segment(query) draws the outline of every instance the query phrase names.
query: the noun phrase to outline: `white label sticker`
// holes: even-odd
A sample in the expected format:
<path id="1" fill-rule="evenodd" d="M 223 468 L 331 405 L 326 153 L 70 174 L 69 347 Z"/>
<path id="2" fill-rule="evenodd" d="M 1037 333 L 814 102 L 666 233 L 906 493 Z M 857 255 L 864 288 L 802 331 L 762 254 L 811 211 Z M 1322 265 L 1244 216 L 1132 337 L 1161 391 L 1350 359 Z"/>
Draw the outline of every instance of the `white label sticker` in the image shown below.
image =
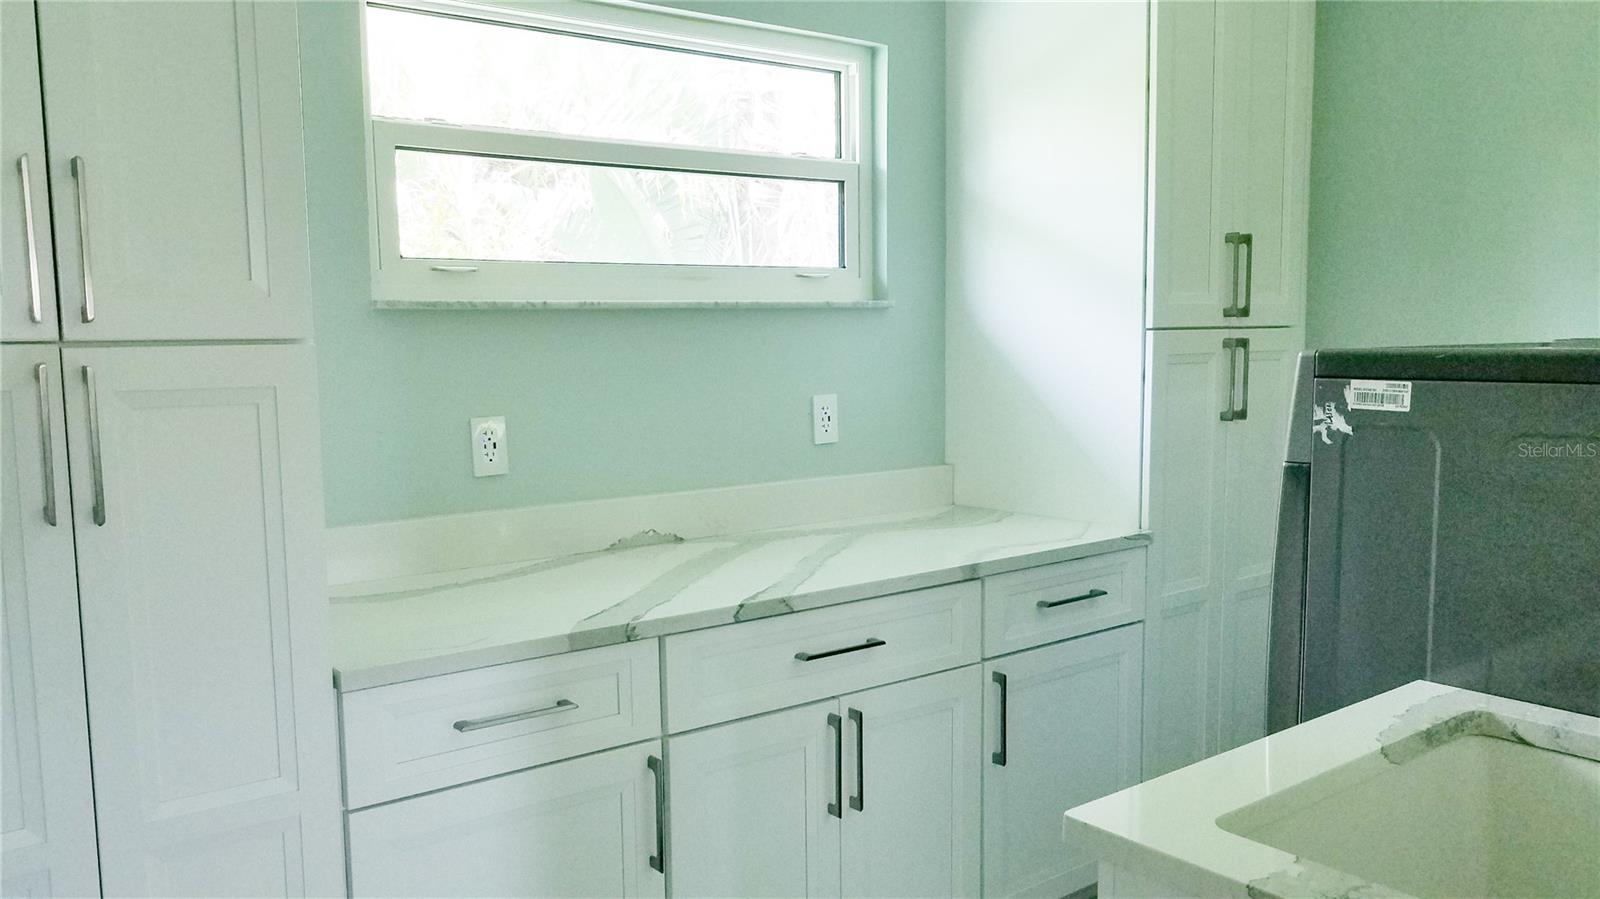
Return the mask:
<path id="1" fill-rule="evenodd" d="M 1367 410 L 1397 412 L 1410 412 L 1411 406 L 1412 382 L 1352 380 L 1345 391 L 1348 407 L 1352 410 Z"/>

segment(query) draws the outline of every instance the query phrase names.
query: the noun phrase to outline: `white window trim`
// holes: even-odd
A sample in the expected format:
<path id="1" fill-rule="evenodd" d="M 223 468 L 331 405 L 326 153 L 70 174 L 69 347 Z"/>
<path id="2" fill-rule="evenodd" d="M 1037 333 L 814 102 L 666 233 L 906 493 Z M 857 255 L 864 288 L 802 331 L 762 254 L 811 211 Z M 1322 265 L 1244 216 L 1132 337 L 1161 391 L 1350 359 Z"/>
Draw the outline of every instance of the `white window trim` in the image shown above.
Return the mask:
<path id="1" fill-rule="evenodd" d="M 882 307 L 873 237 L 882 227 L 882 210 L 874 192 L 874 45 L 642 5 L 576 0 L 554 3 L 471 3 L 454 0 L 379 0 L 377 5 L 834 70 L 840 77 L 841 155 L 839 159 L 779 155 L 564 136 L 373 117 L 367 89 L 364 9 L 362 19 L 363 109 L 366 125 L 370 251 L 374 305 L 383 308 L 543 307 L 670 308 L 718 306 Z M 485 155 L 842 182 L 843 268 L 740 267 L 402 258 L 396 245 L 395 149 L 433 149 Z"/>

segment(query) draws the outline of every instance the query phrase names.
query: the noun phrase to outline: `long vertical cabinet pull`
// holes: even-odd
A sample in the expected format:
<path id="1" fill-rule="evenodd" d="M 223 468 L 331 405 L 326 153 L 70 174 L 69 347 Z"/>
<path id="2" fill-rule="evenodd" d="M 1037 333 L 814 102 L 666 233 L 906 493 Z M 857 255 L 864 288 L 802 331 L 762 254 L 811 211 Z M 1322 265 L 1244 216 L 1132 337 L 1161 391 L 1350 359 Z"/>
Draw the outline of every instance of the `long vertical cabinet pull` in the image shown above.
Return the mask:
<path id="1" fill-rule="evenodd" d="M 39 270 L 31 179 L 28 154 L 24 153 L 18 157 L 18 168 L 22 186 L 21 194 L 30 292 L 30 320 L 35 323 L 42 323 L 42 304 L 39 280 Z"/>
<path id="2" fill-rule="evenodd" d="M 1227 354 L 1228 376 L 1228 390 L 1225 408 L 1219 415 L 1220 421 L 1229 422 L 1235 420 L 1236 412 L 1237 386 L 1237 354 L 1238 338 L 1224 338 L 1222 342 L 1223 349 Z"/>
<path id="3" fill-rule="evenodd" d="M 1234 410 L 1233 421 L 1243 421 L 1247 419 L 1250 388 L 1250 358 L 1249 354 L 1250 342 L 1249 338 L 1236 338 L 1235 342 L 1241 362 L 1242 369 L 1239 404 Z"/>
<path id="4" fill-rule="evenodd" d="M 849 799 L 849 804 L 852 809 L 858 811 L 864 810 L 864 715 L 859 709 L 849 708 L 847 714 L 854 726 L 856 737 L 856 773 L 855 794 Z"/>
<path id="5" fill-rule="evenodd" d="M 39 415 L 39 424 L 41 432 L 41 462 L 43 470 L 43 486 L 44 490 L 43 517 L 47 524 L 52 527 L 57 526 L 57 507 L 53 455 L 53 435 L 50 408 L 48 382 L 48 366 L 43 362 L 34 367 L 38 391 Z"/>
<path id="6" fill-rule="evenodd" d="M 80 264 L 83 283 L 83 302 L 81 316 L 83 323 L 92 323 L 95 318 L 95 308 L 92 273 L 88 219 L 89 215 L 88 206 L 86 162 L 82 156 L 73 156 L 70 161 L 71 173 L 74 179 L 76 190 L 80 252 Z"/>
<path id="7" fill-rule="evenodd" d="M 828 815 L 842 819 L 843 797 L 843 727 L 841 717 L 835 713 L 830 713 L 827 717 L 827 726 L 834 731 L 835 773 L 834 782 L 835 786 L 834 799 L 827 806 Z"/>
<path id="8" fill-rule="evenodd" d="M 1003 767 L 1007 765 L 1008 723 L 1008 690 L 1007 677 L 1003 672 L 995 671 L 992 675 L 993 682 L 997 685 L 999 701 L 998 706 L 998 749 L 991 754 L 991 760 L 994 765 Z"/>
<path id="9" fill-rule="evenodd" d="M 652 755 L 647 757 L 647 767 L 653 773 L 655 798 L 655 853 L 649 857 L 648 862 L 653 870 L 665 874 L 665 814 L 666 792 L 664 762 L 661 758 Z"/>
<path id="10" fill-rule="evenodd" d="M 1251 307 L 1253 267 L 1253 235 L 1249 233 L 1241 233 L 1239 237 L 1239 244 L 1244 248 L 1245 254 L 1243 302 L 1237 309 L 1237 316 L 1245 318 L 1250 317 Z"/>
<path id="11" fill-rule="evenodd" d="M 1239 249 L 1243 242 L 1244 235 L 1239 232 L 1230 232 L 1224 235 L 1225 245 L 1229 248 L 1231 259 L 1231 280 L 1230 303 L 1222 309 L 1223 316 L 1227 318 L 1242 317 L 1243 313 L 1239 304 L 1240 294 L 1240 279 L 1241 271 Z"/>
<path id="12" fill-rule="evenodd" d="M 96 377 L 93 368 L 85 364 L 82 368 L 87 397 L 87 407 L 89 423 L 89 442 L 93 499 L 92 511 L 93 521 L 96 526 L 104 526 L 106 522 L 106 509 L 99 416 L 98 414 Z"/>

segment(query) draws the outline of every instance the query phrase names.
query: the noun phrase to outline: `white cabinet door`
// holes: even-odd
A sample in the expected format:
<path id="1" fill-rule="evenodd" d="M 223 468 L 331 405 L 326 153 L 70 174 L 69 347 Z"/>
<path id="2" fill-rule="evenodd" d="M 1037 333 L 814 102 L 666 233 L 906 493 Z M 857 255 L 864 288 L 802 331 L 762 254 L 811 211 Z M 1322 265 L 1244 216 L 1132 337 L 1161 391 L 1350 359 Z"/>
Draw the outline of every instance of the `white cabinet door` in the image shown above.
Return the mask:
<path id="1" fill-rule="evenodd" d="M 1207 754 L 1211 724 L 1212 647 L 1215 610 L 1223 592 L 1222 543 L 1224 539 L 1228 424 L 1219 419 L 1228 401 L 1230 353 L 1223 345 L 1231 331 L 1152 331 L 1150 348 L 1149 491 L 1147 527 L 1155 537 L 1149 549 L 1145 629 L 1144 775 L 1149 778 L 1202 759 Z"/>
<path id="2" fill-rule="evenodd" d="M 1151 146 L 1151 328 L 1297 326 L 1303 317 L 1311 94 L 1310 90 L 1314 5 L 1280 0 L 1204 2 L 1162 0 L 1154 5 L 1152 66 L 1153 98 Z"/>
<path id="3" fill-rule="evenodd" d="M 1309 163 L 1311 45 L 1314 4 L 1269 0 L 1224 0 L 1216 5 L 1217 90 L 1215 115 L 1221 140 L 1218 179 L 1229 206 L 1227 230 L 1249 234 L 1251 243 L 1239 253 L 1243 268 L 1240 302 L 1249 314 L 1212 324 L 1247 326 L 1297 326 L 1302 318 Z M 1229 277 L 1223 299 L 1231 299 L 1232 248 L 1223 271 Z"/>
<path id="4" fill-rule="evenodd" d="M 42 109 L 33 2 L 0 2 L 0 210 L 4 210 L 0 228 L 0 338 L 9 341 L 46 341 L 58 338 L 52 241 Z"/>
<path id="5" fill-rule="evenodd" d="M 1232 332 L 1239 339 L 1248 340 L 1249 380 L 1246 417 L 1223 426 L 1227 436 L 1223 545 L 1223 592 L 1220 600 L 1215 694 L 1217 706 L 1217 742 L 1212 752 L 1224 751 L 1265 735 L 1266 677 L 1277 505 L 1286 445 L 1289 409 L 1300 339 L 1296 329 L 1255 329 Z"/>
<path id="6" fill-rule="evenodd" d="M 845 770 L 846 797 L 841 842 L 841 882 L 843 895 L 857 897 L 978 896 L 980 881 L 981 742 L 981 667 L 974 665 L 842 697 L 846 725 Z"/>
<path id="7" fill-rule="evenodd" d="M 661 755 L 659 742 L 652 741 L 473 783 L 351 813 L 349 817 L 351 890 L 358 897 L 664 897 L 665 876 L 651 868 L 649 860 L 656 848 L 655 782 L 649 759 Z"/>
<path id="8" fill-rule="evenodd" d="M 1141 625 L 1135 624 L 986 662 L 990 710 L 986 715 L 983 832 L 984 896 L 1062 897 L 1095 882 L 1096 857 L 1081 847 L 1061 845 L 1062 812 L 1138 782 L 1141 762 Z"/>
<path id="9" fill-rule="evenodd" d="M 139 2 L 44 3 L 39 6 L 39 32 L 51 157 L 50 176 L 65 338 L 88 340 L 296 338 L 310 333 L 296 4 L 272 2 Z"/>
<path id="10" fill-rule="evenodd" d="M 843 812 L 842 753 L 844 727 L 837 700 L 830 700 L 722 725 L 668 739 L 669 825 L 668 871 L 675 897 L 840 896 L 840 823 Z"/>
<path id="11" fill-rule="evenodd" d="M 11 896 L 82 896 L 99 891 L 71 515 L 58 350 L 7 346 L 3 358 L 3 394 L 0 398 L 0 573 L 3 577 L 3 615 L 0 619 L 0 675 L 3 679 L 3 719 L 0 723 L 0 790 L 4 796 L 0 894 Z M 6 16 L 14 4 L 3 4 Z"/>
<path id="12" fill-rule="evenodd" d="M 326 655 L 316 401 L 308 346 L 258 346 L 69 349 L 63 352 L 79 578 L 103 887 L 109 895 L 329 895 L 343 889 L 333 698 Z"/>
<path id="13" fill-rule="evenodd" d="M 1213 118 L 1217 79 L 1214 41 L 1217 15 L 1216 3 L 1190 0 L 1159 0 L 1153 6 L 1151 73 L 1154 92 L 1150 140 L 1152 186 L 1151 215 L 1150 327 L 1229 325 L 1222 315 L 1229 260 L 1223 238 L 1229 227 L 1229 200 L 1220 173 L 1219 147 L 1222 137 Z"/>

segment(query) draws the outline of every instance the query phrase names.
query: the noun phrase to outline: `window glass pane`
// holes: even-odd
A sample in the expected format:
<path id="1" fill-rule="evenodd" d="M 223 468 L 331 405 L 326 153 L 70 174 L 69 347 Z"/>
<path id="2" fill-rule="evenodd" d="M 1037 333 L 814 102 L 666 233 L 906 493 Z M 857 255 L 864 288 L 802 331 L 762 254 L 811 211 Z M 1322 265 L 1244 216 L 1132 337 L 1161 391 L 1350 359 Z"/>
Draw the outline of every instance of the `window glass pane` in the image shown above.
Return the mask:
<path id="1" fill-rule="evenodd" d="M 842 185 L 838 182 L 694 173 L 410 150 L 396 150 L 396 190 L 400 253 L 403 257 L 488 260 L 828 268 L 841 268 Z"/>
<path id="2" fill-rule="evenodd" d="M 836 72 L 728 58 L 426 14 L 367 7 L 367 59 L 372 112 L 377 116 L 554 133 L 585 137 L 836 158 L 840 142 L 839 82 Z"/>

